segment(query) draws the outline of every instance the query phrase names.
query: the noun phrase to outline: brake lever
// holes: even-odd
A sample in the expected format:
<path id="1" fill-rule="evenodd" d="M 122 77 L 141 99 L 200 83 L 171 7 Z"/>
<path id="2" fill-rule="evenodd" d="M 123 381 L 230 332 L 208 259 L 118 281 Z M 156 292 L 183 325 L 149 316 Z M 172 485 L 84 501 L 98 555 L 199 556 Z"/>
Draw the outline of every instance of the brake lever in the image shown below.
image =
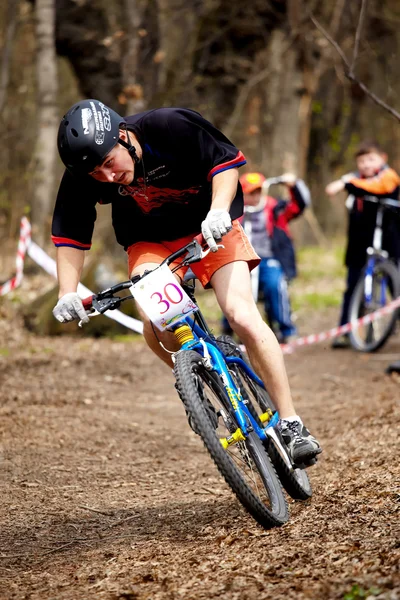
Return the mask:
<path id="1" fill-rule="evenodd" d="M 91 311 L 90 313 L 86 311 L 89 319 L 99 315 L 102 314 L 92 307 Z M 83 327 L 85 323 L 81 320 L 80 320 L 78 324 L 78 325 L 81 329 Z"/>
<path id="2" fill-rule="evenodd" d="M 123 299 L 124 298 L 116 297 L 97 298 L 93 297 L 92 302 L 91 312 L 87 312 L 87 317 L 92 318 L 98 316 L 104 313 L 108 310 L 113 310 L 117 309 L 120 305 Z M 82 328 L 84 324 L 81 319 L 77 325 Z"/>
<path id="3" fill-rule="evenodd" d="M 205 258 L 211 251 L 211 249 L 209 248 L 206 250 L 201 249 L 201 259 Z M 226 247 L 222 244 L 217 244 L 217 249 L 220 248 L 224 248 Z"/>

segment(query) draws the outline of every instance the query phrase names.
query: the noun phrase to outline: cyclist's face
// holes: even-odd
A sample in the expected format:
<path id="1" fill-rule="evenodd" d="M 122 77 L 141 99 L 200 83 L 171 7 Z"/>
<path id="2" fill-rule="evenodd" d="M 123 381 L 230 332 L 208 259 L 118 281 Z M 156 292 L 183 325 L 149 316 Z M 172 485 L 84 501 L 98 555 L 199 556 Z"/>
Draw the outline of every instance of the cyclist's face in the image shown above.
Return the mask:
<path id="1" fill-rule="evenodd" d="M 106 157 L 102 164 L 95 168 L 90 174 L 95 180 L 102 182 L 116 183 L 122 185 L 128 185 L 132 182 L 134 175 L 134 163 L 126 148 L 118 143 L 115 146 Z M 120 132 L 121 138 L 127 137 L 121 134 L 126 132 Z"/>
<path id="2" fill-rule="evenodd" d="M 386 156 L 377 152 L 369 152 L 369 153 L 358 156 L 356 160 L 358 170 L 362 176 L 367 177 L 371 177 L 375 175 L 382 167 L 386 161 Z"/>
<path id="3" fill-rule="evenodd" d="M 260 201 L 261 193 L 261 188 L 260 188 L 250 193 L 244 193 L 244 204 L 246 205 L 253 206 L 257 206 Z"/>

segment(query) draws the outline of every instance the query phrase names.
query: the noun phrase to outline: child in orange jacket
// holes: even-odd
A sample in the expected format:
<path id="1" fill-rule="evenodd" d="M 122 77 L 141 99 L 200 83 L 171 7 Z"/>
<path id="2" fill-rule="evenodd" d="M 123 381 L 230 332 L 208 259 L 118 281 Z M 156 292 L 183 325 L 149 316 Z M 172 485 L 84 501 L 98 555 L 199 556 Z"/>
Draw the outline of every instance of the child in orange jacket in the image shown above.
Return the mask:
<path id="1" fill-rule="evenodd" d="M 334 181 L 327 185 L 326 192 L 329 196 L 333 196 L 345 189 L 349 194 L 346 205 L 349 210 L 348 239 L 345 261 L 348 270 L 346 288 L 343 298 L 339 325 L 347 324 L 350 301 L 356 285 L 365 264 L 367 248 L 372 246 L 376 219 L 377 205 L 363 200 L 365 196 L 372 196 L 398 199 L 400 182 L 399 175 L 387 165 L 387 155 L 375 141 L 364 141 L 359 147 L 355 155 L 357 172 L 344 175 L 341 179 Z M 395 261 L 400 261 L 400 220 L 391 210 L 384 215 L 382 246 Z M 334 340 L 332 344 L 332 348 L 342 348 L 350 346 L 348 336 L 344 335 Z"/>

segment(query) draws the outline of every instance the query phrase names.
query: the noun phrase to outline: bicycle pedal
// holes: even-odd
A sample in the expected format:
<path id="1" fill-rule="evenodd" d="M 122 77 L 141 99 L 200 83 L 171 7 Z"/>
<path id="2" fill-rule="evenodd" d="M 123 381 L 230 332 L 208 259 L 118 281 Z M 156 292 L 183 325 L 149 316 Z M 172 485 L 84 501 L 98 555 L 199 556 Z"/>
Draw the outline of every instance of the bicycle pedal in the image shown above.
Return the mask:
<path id="1" fill-rule="evenodd" d="M 303 470 L 316 464 L 318 460 L 317 457 L 314 457 L 306 462 L 295 464 L 294 467 L 295 469 L 299 469 Z"/>

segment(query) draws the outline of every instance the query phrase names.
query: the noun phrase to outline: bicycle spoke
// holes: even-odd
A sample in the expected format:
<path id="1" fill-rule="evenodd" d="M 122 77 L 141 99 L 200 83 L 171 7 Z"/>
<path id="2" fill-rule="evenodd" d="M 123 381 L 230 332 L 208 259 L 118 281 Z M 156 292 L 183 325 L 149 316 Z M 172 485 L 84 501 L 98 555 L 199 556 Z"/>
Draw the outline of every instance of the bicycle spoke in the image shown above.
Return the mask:
<path id="1" fill-rule="evenodd" d="M 256 470 L 254 469 L 252 460 L 248 453 L 247 449 L 243 442 L 240 442 L 240 448 L 238 443 L 239 454 L 229 451 L 229 454 L 236 464 L 240 467 L 241 463 L 245 466 L 246 470 L 241 472 L 246 475 L 247 479 L 252 482 L 256 490 L 257 495 L 260 497 L 262 496 L 262 492 L 260 492 L 258 483 L 256 480 L 256 475 L 258 480 L 261 480 L 260 476 Z M 246 460 L 239 456 L 243 453 L 247 455 Z M 251 475 L 247 474 L 250 470 Z M 253 477 L 250 476 L 253 475 Z"/>

